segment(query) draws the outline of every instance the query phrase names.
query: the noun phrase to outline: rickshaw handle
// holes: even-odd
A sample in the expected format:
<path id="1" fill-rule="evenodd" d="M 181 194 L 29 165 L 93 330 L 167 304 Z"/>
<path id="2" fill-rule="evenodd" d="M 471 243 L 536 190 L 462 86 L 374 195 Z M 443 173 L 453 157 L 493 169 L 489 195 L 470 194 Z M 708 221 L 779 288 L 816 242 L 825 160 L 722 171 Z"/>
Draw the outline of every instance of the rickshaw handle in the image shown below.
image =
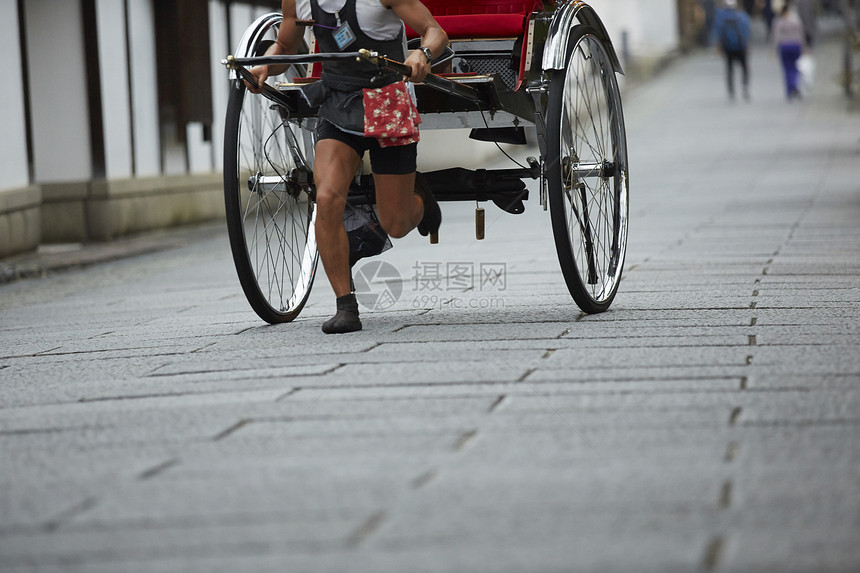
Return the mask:
<path id="1" fill-rule="evenodd" d="M 302 64 L 341 60 L 349 60 L 366 61 L 379 67 L 400 73 L 408 77 L 412 71 L 410 67 L 402 63 L 389 59 L 374 52 L 363 49 L 357 52 L 306 54 L 263 56 L 247 58 L 237 58 L 230 56 L 222 60 L 222 64 L 256 87 L 256 78 L 247 70 L 246 66 L 269 65 Z M 438 90 L 461 97 L 480 105 L 486 105 L 486 101 L 478 91 L 473 88 L 434 74 L 429 74 L 424 78 L 424 83 Z M 264 93 L 268 95 L 281 94 L 276 89 L 267 85 L 263 87 Z"/>
<path id="2" fill-rule="evenodd" d="M 473 88 L 434 74 L 428 74 L 422 82 L 428 85 L 443 92 L 462 97 L 478 104 L 486 104 L 485 100 L 481 96 L 478 91 Z M 412 69 L 408 66 L 400 62 L 395 61 L 379 55 L 380 54 L 363 49 L 359 50 L 357 59 L 366 61 L 389 70 L 400 73 L 407 77 L 412 74 Z"/>

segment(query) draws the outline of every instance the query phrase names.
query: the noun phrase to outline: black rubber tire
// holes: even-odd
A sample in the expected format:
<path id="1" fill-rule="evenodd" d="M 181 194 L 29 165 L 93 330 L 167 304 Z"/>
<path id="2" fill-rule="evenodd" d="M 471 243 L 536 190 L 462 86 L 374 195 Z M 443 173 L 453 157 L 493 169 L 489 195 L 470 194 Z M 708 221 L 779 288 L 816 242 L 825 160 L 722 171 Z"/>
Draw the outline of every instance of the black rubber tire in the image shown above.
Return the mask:
<path id="1" fill-rule="evenodd" d="M 607 311 L 613 301 L 620 283 L 627 246 L 629 173 L 625 129 L 619 89 L 607 48 L 595 30 L 584 26 L 577 26 L 571 30 L 566 69 L 552 71 L 547 108 L 546 174 L 553 232 L 562 274 L 575 303 L 587 314 Z M 600 176 L 576 176 L 587 167 L 601 166 Z"/>
<path id="2" fill-rule="evenodd" d="M 283 111 L 261 96 L 248 92 L 242 81 L 234 80 L 231 85 L 225 124 L 224 157 L 223 165 L 226 218 L 232 254 L 240 283 L 250 305 L 260 318 L 269 323 L 289 322 L 297 317 L 308 299 L 319 259 L 314 235 L 315 207 L 312 193 L 293 182 L 288 172 L 299 165 L 296 161 L 296 149 L 311 170 L 313 165 L 313 135 L 307 122 L 303 124 L 287 119 Z M 262 38 L 252 52 L 264 52 L 268 41 Z"/>

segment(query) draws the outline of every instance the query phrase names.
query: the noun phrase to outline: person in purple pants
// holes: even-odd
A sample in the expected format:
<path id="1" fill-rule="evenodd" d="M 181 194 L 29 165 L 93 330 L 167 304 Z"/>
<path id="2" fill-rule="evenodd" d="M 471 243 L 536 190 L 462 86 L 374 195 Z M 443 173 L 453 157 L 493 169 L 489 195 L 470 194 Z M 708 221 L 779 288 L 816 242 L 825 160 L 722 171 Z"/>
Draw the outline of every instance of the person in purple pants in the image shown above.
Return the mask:
<path id="1" fill-rule="evenodd" d="M 806 47 L 804 28 L 799 16 L 792 8 L 790 2 L 786 2 L 774 24 L 773 33 L 773 41 L 777 49 L 783 68 L 786 90 L 786 94 L 789 100 L 800 98 L 799 82 L 800 76 L 797 64 Z"/>

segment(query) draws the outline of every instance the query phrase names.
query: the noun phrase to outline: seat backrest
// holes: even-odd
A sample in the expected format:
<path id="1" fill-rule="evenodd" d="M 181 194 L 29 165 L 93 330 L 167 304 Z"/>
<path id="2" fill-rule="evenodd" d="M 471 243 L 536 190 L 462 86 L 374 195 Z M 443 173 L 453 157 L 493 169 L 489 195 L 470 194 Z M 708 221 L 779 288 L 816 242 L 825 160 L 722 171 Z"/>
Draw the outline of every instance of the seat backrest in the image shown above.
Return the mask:
<path id="1" fill-rule="evenodd" d="M 423 4 L 427 7 L 451 39 L 468 38 L 515 37 L 522 34 L 529 14 L 540 9 L 543 5 L 543 0 L 422 0 Z M 412 38 L 416 37 L 416 33 L 407 27 L 407 37 Z"/>
<path id="2" fill-rule="evenodd" d="M 481 15 L 506 14 L 518 14 L 527 15 L 540 8 L 543 4 L 543 0 L 421 0 L 434 16 Z"/>

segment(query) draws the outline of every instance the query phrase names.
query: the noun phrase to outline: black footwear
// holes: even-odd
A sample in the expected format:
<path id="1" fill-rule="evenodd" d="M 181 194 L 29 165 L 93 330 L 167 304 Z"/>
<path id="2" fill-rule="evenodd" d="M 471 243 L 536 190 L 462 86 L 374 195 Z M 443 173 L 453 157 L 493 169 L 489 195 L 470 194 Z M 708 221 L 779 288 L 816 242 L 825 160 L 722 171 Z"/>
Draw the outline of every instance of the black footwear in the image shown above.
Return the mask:
<path id="1" fill-rule="evenodd" d="M 347 333 L 362 330 L 362 325 L 360 321 L 357 301 L 354 294 L 338 297 L 336 303 L 337 311 L 334 317 L 325 322 L 322 326 L 322 331 L 327 334 L 334 334 Z"/>
<path id="2" fill-rule="evenodd" d="M 429 186 L 421 173 L 416 173 L 415 188 L 415 193 L 419 195 L 423 201 L 424 213 L 422 218 L 417 227 L 420 234 L 424 236 L 437 233 L 442 221 L 442 217 L 441 210 Z"/>

